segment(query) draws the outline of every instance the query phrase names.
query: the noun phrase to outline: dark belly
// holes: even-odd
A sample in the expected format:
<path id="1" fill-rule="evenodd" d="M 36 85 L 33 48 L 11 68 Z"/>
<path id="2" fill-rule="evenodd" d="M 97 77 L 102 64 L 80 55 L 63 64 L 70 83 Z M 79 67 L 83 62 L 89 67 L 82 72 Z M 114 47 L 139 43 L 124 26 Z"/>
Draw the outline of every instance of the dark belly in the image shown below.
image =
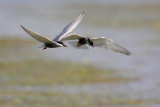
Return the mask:
<path id="1" fill-rule="evenodd" d="M 46 47 L 53 48 L 55 46 L 52 44 L 46 44 L 45 43 Z"/>
<path id="2" fill-rule="evenodd" d="M 79 39 L 78 43 L 82 45 L 86 44 L 87 42 L 86 38 L 82 38 L 80 39 Z"/>

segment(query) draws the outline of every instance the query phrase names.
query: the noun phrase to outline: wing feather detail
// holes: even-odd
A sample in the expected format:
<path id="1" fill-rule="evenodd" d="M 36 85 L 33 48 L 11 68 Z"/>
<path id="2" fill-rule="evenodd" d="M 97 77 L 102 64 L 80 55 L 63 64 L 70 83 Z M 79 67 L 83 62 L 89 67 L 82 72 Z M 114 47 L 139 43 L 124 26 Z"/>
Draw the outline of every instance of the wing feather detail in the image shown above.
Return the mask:
<path id="1" fill-rule="evenodd" d="M 67 25 L 62 31 L 54 40 L 55 41 L 60 41 L 63 37 L 64 36 L 69 33 L 80 23 L 84 16 L 84 12 L 83 11 L 80 15 Z"/>
<path id="2" fill-rule="evenodd" d="M 131 53 L 126 49 L 120 45 L 116 43 L 111 39 L 105 37 L 101 37 L 99 38 L 94 38 L 90 39 L 92 40 L 95 47 L 100 47 L 111 50 L 115 52 L 120 53 L 127 55 L 131 55 Z"/>
<path id="3" fill-rule="evenodd" d="M 70 35 L 64 36 L 61 40 L 61 41 L 70 40 L 77 40 L 85 37 L 77 34 L 72 34 Z"/>
<path id="4" fill-rule="evenodd" d="M 40 42 L 47 43 L 55 43 L 53 41 L 48 38 L 44 36 L 34 32 L 26 28 L 21 25 L 20 25 L 24 31 L 32 37 Z"/>

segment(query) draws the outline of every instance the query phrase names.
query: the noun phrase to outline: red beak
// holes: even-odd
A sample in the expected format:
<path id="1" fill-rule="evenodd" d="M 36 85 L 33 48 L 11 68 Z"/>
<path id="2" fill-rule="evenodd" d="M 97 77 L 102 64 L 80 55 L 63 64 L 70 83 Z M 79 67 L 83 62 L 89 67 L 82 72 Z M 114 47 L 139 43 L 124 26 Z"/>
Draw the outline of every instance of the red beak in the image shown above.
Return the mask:
<path id="1" fill-rule="evenodd" d="M 43 50 L 47 49 L 47 47 L 44 47 Z"/>

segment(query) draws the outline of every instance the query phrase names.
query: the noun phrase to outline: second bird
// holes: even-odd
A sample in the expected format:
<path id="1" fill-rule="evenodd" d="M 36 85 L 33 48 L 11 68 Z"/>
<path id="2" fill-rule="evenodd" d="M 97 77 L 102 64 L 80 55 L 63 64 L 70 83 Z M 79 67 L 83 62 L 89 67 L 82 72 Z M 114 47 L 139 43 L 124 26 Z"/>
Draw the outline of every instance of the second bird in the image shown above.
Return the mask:
<path id="1" fill-rule="evenodd" d="M 77 49 L 88 49 L 88 46 L 97 47 L 101 47 L 106 49 L 111 50 L 115 52 L 120 53 L 127 55 L 131 55 L 131 53 L 126 49 L 120 45 L 115 42 L 111 39 L 104 37 L 100 37 L 92 38 L 86 37 L 76 34 L 71 34 L 73 35 L 69 35 L 62 38 L 61 41 L 68 40 L 74 40 L 69 42 L 71 45 L 72 46 Z"/>

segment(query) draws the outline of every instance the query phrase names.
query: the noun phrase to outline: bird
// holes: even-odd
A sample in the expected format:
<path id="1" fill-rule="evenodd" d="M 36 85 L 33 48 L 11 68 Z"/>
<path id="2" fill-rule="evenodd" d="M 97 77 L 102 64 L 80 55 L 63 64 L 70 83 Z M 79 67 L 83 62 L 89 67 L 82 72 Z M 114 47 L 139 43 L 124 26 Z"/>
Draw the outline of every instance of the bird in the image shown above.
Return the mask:
<path id="1" fill-rule="evenodd" d="M 43 45 L 39 47 L 44 49 L 42 50 L 44 50 L 48 48 L 53 48 L 64 47 L 68 47 L 60 40 L 69 33 L 72 32 L 73 29 L 80 23 L 84 16 L 84 10 L 80 15 L 67 25 L 62 31 L 59 35 L 58 35 L 52 40 L 48 38 L 47 37 L 32 31 L 28 29 L 21 25 L 20 25 L 24 31 L 32 37 L 40 42 L 44 43 L 43 44 Z"/>
<path id="2" fill-rule="evenodd" d="M 68 43 L 70 43 L 70 45 L 77 49 L 89 49 L 88 46 L 90 46 L 94 48 L 95 47 L 101 47 L 115 52 L 124 54 L 130 56 L 131 54 L 128 50 L 123 47 L 111 39 L 106 37 L 93 37 L 93 38 L 82 36 L 78 34 L 72 34 L 68 35 L 62 38 L 61 41 L 70 40 L 72 40 Z"/>

